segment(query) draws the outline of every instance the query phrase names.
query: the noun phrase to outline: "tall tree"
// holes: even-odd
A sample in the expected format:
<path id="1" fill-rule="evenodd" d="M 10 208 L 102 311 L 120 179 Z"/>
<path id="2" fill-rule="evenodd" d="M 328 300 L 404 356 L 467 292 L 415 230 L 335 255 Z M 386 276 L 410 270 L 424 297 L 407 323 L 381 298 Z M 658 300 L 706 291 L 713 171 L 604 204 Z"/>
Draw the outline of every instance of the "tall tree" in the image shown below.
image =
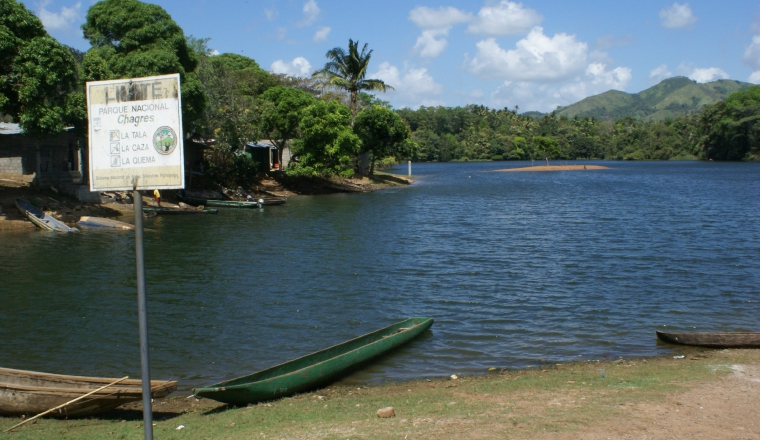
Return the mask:
<path id="1" fill-rule="evenodd" d="M 316 176 L 327 176 L 337 174 L 343 177 L 351 177 L 354 173 L 351 162 L 358 152 L 362 141 L 350 128 L 351 112 L 345 105 L 335 101 L 317 101 L 302 111 L 299 126 L 301 137 L 293 142 L 293 151 L 298 160 L 290 165 L 287 171 L 289 175 Z"/>
<path id="2" fill-rule="evenodd" d="M 315 102 L 314 98 L 305 91 L 281 86 L 277 86 L 269 89 L 261 95 L 262 102 L 260 131 L 278 148 L 279 161 L 282 165 L 282 154 L 289 141 L 297 137 L 301 118 L 301 112 Z"/>
<path id="3" fill-rule="evenodd" d="M 212 55 L 206 44 L 209 39 L 198 39 L 188 36 L 188 43 L 193 49 L 199 61 L 196 72 L 207 98 L 207 104 L 196 126 L 198 133 L 215 138 L 218 146 L 225 145 L 233 152 L 243 147 L 249 142 L 259 139 L 260 134 L 259 127 L 261 113 L 258 98 L 261 92 L 272 86 L 275 80 L 252 59 L 241 55 L 233 54 Z"/>
<path id="4" fill-rule="evenodd" d="M 26 133 L 36 136 L 42 136 L 61 132 L 66 125 L 81 122 L 82 113 L 75 108 L 83 103 L 83 94 L 77 91 L 77 66 L 74 58 L 69 50 L 48 35 L 39 19 L 16 0 L 1 0 L 0 5 L 0 113 L 9 114 L 18 120 Z"/>
<path id="5" fill-rule="evenodd" d="M 557 141 L 553 138 L 541 136 L 536 136 L 533 138 L 533 142 L 537 151 L 545 158 L 547 167 L 549 164 L 549 159 L 555 156 L 558 156 L 561 152 L 560 147 Z"/>
<path id="6" fill-rule="evenodd" d="M 325 64 L 324 68 L 316 72 L 312 76 L 321 80 L 323 86 L 335 88 L 349 92 L 349 107 L 352 113 L 351 125 L 358 112 L 358 93 L 362 91 L 379 91 L 394 90 L 391 86 L 378 79 L 367 79 L 366 76 L 372 50 L 367 51 L 367 44 L 364 45 L 360 53 L 358 47 L 360 43 L 349 39 L 348 52 L 339 46 L 327 51 L 326 56 L 330 61 Z"/>
<path id="7" fill-rule="evenodd" d="M 409 139 L 409 127 L 393 110 L 375 104 L 359 113 L 355 120 L 354 131 L 362 141 L 361 152 L 370 154 L 370 166 L 369 173 L 373 174 L 376 162 L 385 157 L 393 156 L 399 159 L 412 156 L 414 148 L 414 142 Z"/>
<path id="8" fill-rule="evenodd" d="M 191 132 L 194 122 L 201 114 L 206 104 L 206 99 L 200 81 L 194 72 L 198 62 L 195 51 L 189 46 L 182 30 L 165 10 L 158 5 L 143 3 L 137 0 L 103 0 L 91 6 L 87 13 L 86 22 L 82 26 L 85 38 L 89 40 L 92 46 L 85 55 L 83 62 L 84 75 L 87 80 L 100 80 L 139 77 L 176 73 L 180 73 L 184 132 Z"/>

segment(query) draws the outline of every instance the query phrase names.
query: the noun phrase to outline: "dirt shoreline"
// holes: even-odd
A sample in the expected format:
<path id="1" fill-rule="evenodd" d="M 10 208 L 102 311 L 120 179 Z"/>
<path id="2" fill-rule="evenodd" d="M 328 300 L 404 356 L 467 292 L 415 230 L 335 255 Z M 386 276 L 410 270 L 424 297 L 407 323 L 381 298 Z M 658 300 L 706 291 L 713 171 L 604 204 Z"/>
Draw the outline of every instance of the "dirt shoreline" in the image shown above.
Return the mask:
<path id="1" fill-rule="evenodd" d="M 196 400 L 189 391 L 153 402 L 154 433 L 160 438 L 203 439 L 211 438 L 242 439 L 258 438 L 275 439 L 494 439 L 498 438 L 551 440 L 588 439 L 760 439 L 760 422 L 756 416 L 760 403 L 760 350 L 677 350 L 685 356 L 627 359 L 600 362 L 589 360 L 522 370 L 499 371 L 489 374 L 362 386 L 336 384 L 313 392 L 245 407 L 231 407 L 206 399 Z M 68 420 L 40 419 L 12 433 L 15 439 L 58 438 L 84 439 L 117 438 L 142 438 L 142 416 L 140 403 L 134 403 L 93 418 Z M 386 406 L 395 407 L 395 418 L 378 418 L 375 411 Z M 14 425 L 19 417 L 0 417 L 0 430 Z"/>
<path id="2" fill-rule="evenodd" d="M 21 215 L 15 205 L 15 199 L 32 200 L 45 212 L 72 226 L 83 216 L 102 217 L 130 221 L 134 214 L 133 205 L 116 201 L 109 203 L 84 203 L 50 188 L 38 188 L 24 182 L 0 178 L 0 233 L 32 230 L 36 227 Z M 248 191 L 255 197 L 286 197 L 344 192 L 369 192 L 413 183 L 412 179 L 402 176 L 378 172 L 371 178 L 367 177 L 337 180 L 321 179 L 286 179 L 286 185 L 272 178 L 262 178 L 252 184 Z M 178 207 L 174 191 L 162 191 L 162 206 Z M 143 198 L 145 205 L 150 206 L 155 205 L 155 200 L 150 191 L 145 191 Z M 216 191 L 220 192 L 224 190 L 220 186 Z"/>

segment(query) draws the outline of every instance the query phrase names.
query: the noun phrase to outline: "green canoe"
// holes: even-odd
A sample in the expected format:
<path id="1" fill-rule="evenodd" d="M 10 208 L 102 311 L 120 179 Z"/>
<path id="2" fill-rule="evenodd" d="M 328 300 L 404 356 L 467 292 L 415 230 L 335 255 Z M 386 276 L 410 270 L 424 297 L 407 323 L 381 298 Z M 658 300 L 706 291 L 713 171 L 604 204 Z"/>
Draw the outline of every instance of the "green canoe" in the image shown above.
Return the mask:
<path id="1" fill-rule="evenodd" d="M 334 346 L 279 365 L 243 377 L 192 390 L 196 397 L 204 397 L 230 404 L 243 405 L 266 400 L 271 400 L 314 389 L 339 379 L 362 364 L 389 352 L 413 339 L 428 329 L 433 323 L 433 318 L 420 318 L 409 319 Z"/>
<path id="2" fill-rule="evenodd" d="M 252 201 L 218 200 L 220 199 L 208 199 L 185 196 L 178 194 L 178 199 L 186 203 L 196 206 L 201 206 L 220 208 L 261 208 L 264 203 L 259 199 Z"/>
<path id="3" fill-rule="evenodd" d="M 171 208 L 165 207 L 143 206 L 143 212 L 147 214 L 150 213 L 154 213 L 160 215 L 176 215 L 199 214 L 217 214 L 219 210 L 215 209 L 189 209 Z"/>

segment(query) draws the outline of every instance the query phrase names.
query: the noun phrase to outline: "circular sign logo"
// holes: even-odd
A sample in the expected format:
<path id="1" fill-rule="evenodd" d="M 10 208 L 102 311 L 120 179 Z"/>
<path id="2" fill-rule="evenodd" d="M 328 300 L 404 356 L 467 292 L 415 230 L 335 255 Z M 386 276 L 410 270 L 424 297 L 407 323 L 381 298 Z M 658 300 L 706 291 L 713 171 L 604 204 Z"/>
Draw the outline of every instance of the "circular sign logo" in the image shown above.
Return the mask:
<path id="1" fill-rule="evenodd" d="M 170 127 L 166 126 L 162 126 L 156 130 L 153 136 L 153 144 L 156 151 L 163 155 L 169 155 L 174 151 L 177 145 L 177 136 L 174 130 Z"/>

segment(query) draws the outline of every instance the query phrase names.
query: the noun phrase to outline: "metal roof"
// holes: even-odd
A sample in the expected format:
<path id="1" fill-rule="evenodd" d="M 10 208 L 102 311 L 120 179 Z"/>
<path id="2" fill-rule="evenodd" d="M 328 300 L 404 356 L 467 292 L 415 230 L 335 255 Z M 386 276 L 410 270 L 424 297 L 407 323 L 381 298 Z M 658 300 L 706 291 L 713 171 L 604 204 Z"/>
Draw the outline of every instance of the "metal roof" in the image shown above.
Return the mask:
<path id="1" fill-rule="evenodd" d="M 9 134 L 7 135 L 19 134 L 23 133 L 23 130 L 21 129 L 19 124 L 15 123 L 0 123 L 0 134 Z"/>
<path id="2" fill-rule="evenodd" d="M 0 134 L 9 135 L 24 134 L 23 130 L 18 123 L 4 123 L 0 122 Z M 65 127 L 63 131 L 68 131 L 73 130 L 74 127 Z"/>
<path id="3" fill-rule="evenodd" d="M 254 142 L 249 142 L 246 146 L 250 148 L 277 148 L 271 141 L 266 139 L 264 139 Z"/>

